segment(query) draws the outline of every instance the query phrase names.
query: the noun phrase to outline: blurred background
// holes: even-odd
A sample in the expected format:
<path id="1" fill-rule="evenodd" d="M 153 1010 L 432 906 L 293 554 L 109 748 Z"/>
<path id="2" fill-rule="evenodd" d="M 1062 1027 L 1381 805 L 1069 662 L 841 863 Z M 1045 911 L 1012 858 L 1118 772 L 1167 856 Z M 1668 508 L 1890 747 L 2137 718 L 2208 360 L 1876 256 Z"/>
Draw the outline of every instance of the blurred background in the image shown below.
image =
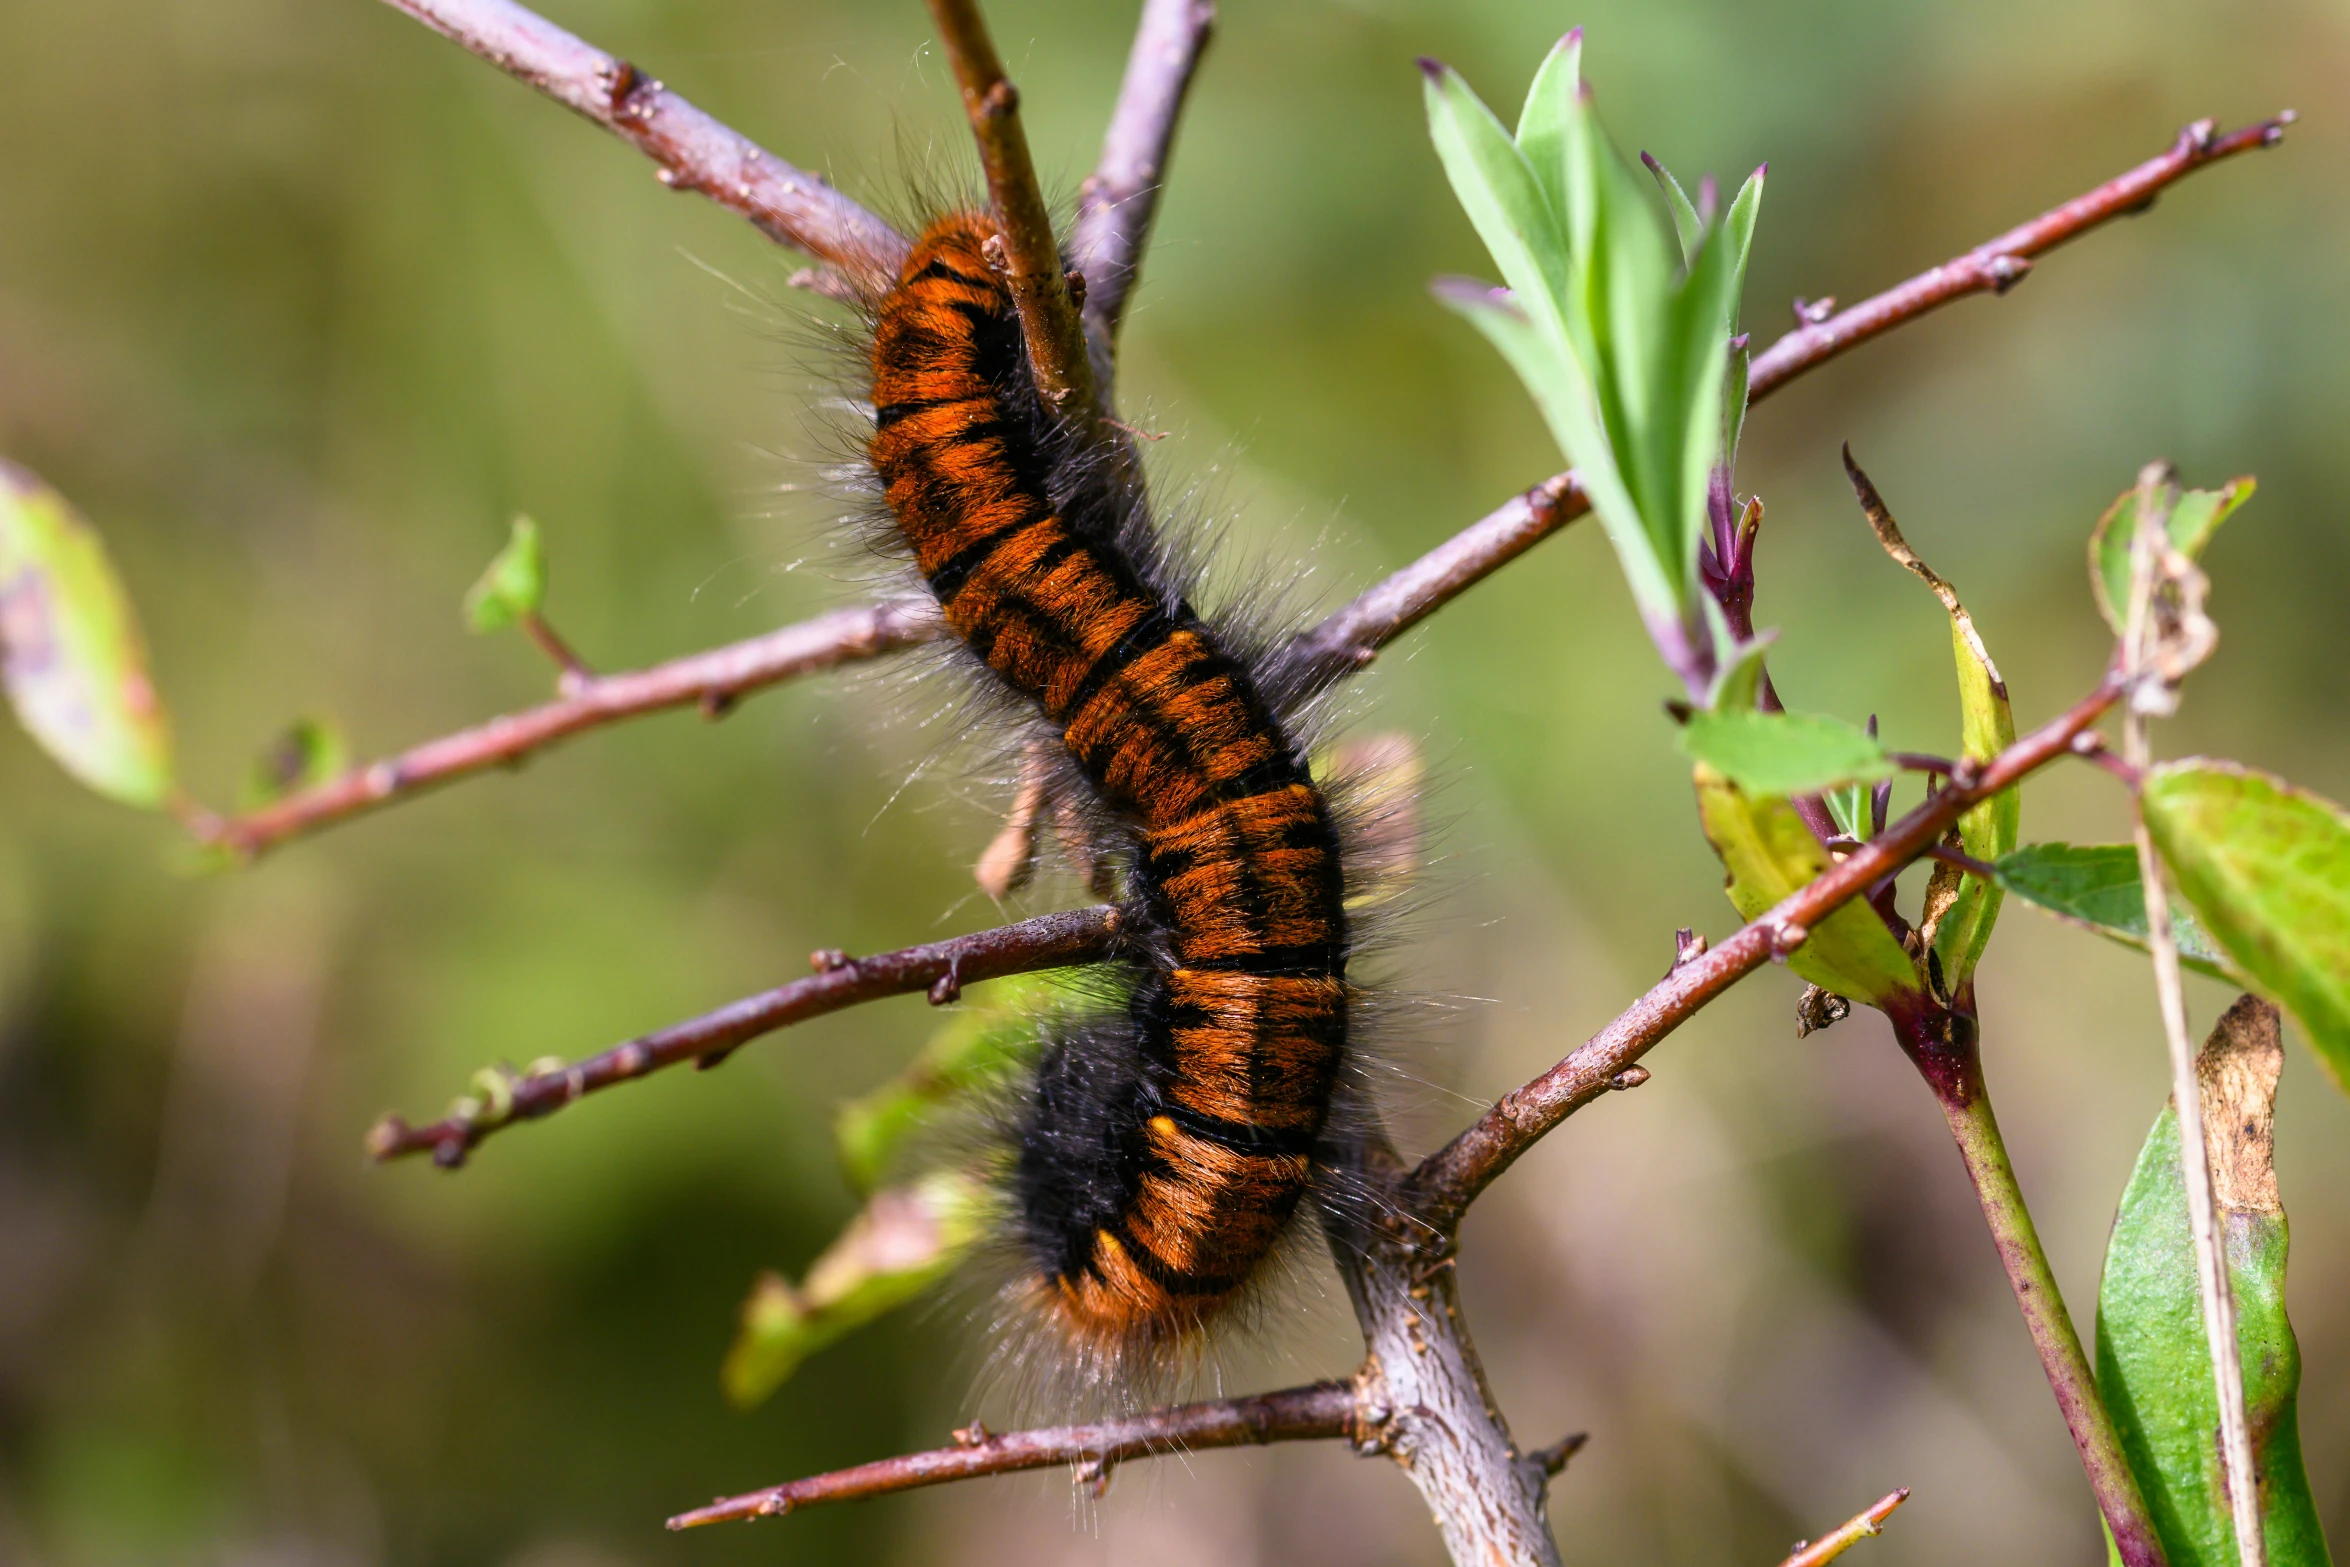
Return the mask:
<path id="1" fill-rule="evenodd" d="M 658 1521 L 709 1496 L 935 1442 L 969 1413 L 977 1334 L 957 1305 L 900 1314 L 818 1356 L 754 1414 L 722 1401 L 716 1368 L 755 1272 L 800 1270 L 857 1205 L 831 1154 L 831 1107 L 894 1072 L 938 1020 L 910 998 L 822 1021 L 499 1137 L 460 1175 L 365 1165 L 359 1138 L 381 1109 L 433 1114 L 484 1062 L 579 1054 L 802 972 L 811 947 L 872 951 L 995 921 L 968 878 L 999 798 L 966 782 L 927 707 L 870 674 L 791 684 L 714 725 L 678 714 L 607 732 L 209 880 L 172 873 L 170 828 L 86 795 L 12 729 L 0 730 L 0 1561 L 58 1567 L 140 1564 L 1435 1563 L 1436 1537 L 1400 1476 L 1322 1445 L 1129 1467 L 1097 1508 L 1034 1476 L 674 1537 Z M 1869 539 L 1835 461 L 1849 438 L 1925 555 L 1963 591 L 2031 723 L 2085 690 L 2105 650 L 2081 566 L 2091 520 L 2157 454 L 2203 484 L 2251 471 L 2261 492 L 2208 557 L 2225 641 L 2159 745 L 2233 755 L 2350 799 L 2341 585 L 2348 576 L 2350 15 L 2328 0 L 1583 0 L 1226 0 L 1127 337 L 1123 399 L 1167 484 L 1202 485 L 1241 555 L 1330 604 L 1560 465 L 1514 380 L 1423 283 L 1484 261 L 1425 144 L 1414 55 L 1442 56 L 1505 107 L 1566 25 L 1588 25 L 1587 71 L 1619 143 L 1731 179 L 1771 161 L 1746 321 L 1767 342 L 1797 295 L 1859 298 L 2161 150 L 2185 120 L 2304 112 L 2285 147 L 2197 175 L 2148 214 L 2049 258 L 2010 298 L 1968 301 L 1807 378 L 1753 417 L 1739 479 L 1768 500 L 1758 620 L 1783 628 L 1776 675 L 1795 706 L 1882 720 L 1893 744 L 1946 752 L 1957 733 L 1942 614 Z M 822 487 L 823 305 L 785 287 L 795 262 L 710 205 L 664 194 L 639 156 L 370 0 L 81 0 L 0 6 L 0 450 L 44 474 L 99 524 L 142 610 L 192 786 L 226 804 L 253 753 L 294 714 L 331 712 L 366 756 L 541 698 L 548 671 L 520 637 L 468 638 L 457 599 L 523 509 L 546 529 L 553 622 L 600 667 L 622 668 L 753 634 L 856 592 Z M 1656 1051 L 1652 1084 L 1576 1117 L 1477 1208 L 1462 1269 L 1470 1320 L 1521 1439 L 1592 1432 L 1551 1503 L 1568 1560 L 1751 1567 L 1902 1483 L 1917 1488 L 1871 1563 L 2099 1561 L 2092 1506 L 1938 1116 L 1873 1013 L 1798 1043 L 1792 975 L 1767 970 Z M 1433 620 L 1358 682 L 1355 728 L 1411 734 L 1431 758 L 1438 866 L 1398 980 L 1460 999 L 1396 1050 L 1400 1132 L 1424 1147 L 1582 1038 L 1667 966 L 1674 926 L 1734 927 L 1658 703 L 1669 693 L 1597 529 L 1579 525 Z M 548 0 L 547 13 L 860 198 L 902 208 L 906 176 L 962 158 L 958 108 L 914 0 Z M 2143 962 L 2011 906 L 1981 977 L 1989 1080 L 2061 1279 L 2086 1331 L 2107 1224 L 2167 1081 Z M 2350 1545 L 2350 1104 L 2293 1045 L 2278 1117 L 2309 1464 L 2334 1540 Z M 1042 167 L 1073 193 L 1115 92 L 1133 5 L 996 0 Z M 1323 1266 L 1232 1369 L 1233 1388 L 1347 1371 L 1359 1351 Z M 2123 798 L 2085 767 L 2031 785 L 2026 837 L 2115 840 Z M 2199 1030 L 2228 996 L 2190 976 Z"/>

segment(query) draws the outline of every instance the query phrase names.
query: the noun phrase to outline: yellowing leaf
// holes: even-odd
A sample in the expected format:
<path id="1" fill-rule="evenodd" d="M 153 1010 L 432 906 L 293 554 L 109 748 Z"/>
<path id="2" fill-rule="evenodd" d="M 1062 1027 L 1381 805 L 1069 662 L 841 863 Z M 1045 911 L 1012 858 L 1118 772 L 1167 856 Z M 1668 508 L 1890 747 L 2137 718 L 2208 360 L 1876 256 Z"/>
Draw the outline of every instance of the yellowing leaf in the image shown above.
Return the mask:
<path id="1" fill-rule="evenodd" d="M 169 803 L 176 789 L 167 720 L 149 675 L 146 652 L 132 606 L 96 533 L 61 496 L 26 471 L 0 460 L 0 674 L 22 725 L 68 772 L 97 792 L 128 805 L 154 810 Z"/>
<path id="2" fill-rule="evenodd" d="M 1753 920 L 1828 870 L 1831 863 L 1827 851 L 1784 798 L 1750 797 L 1715 770 L 1701 763 L 1694 771 L 1705 833 L 1727 869 L 1727 893 L 1743 918 Z M 1887 997 L 1923 989 L 1914 964 L 1873 909 L 1858 899 L 1848 902 L 1810 929 L 1807 939 L 1788 957 L 1788 966 L 1809 981 L 1842 996 L 1880 1006 Z"/>
<path id="3" fill-rule="evenodd" d="M 2235 1567 L 2238 1556 L 2219 1447 L 2217 1399 L 2202 1314 L 2175 1109 L 2167 1105 L 2156 1120 L 2119 1207 L 2100 1284 L 2096 1376 L 2172 1567 Z M 2247 995 L 2220 1021 L 2198 1061 L 2203 1116 L 2237 1316 L 2238 1344 L 2262 1503 L 2262 1530 L 2270 1567 L 2329 1567 L 2330 1560 L 2300 1448 L 2296 1410 L 2302 1363 L 2285 1308 L 2287 1225 L 2273 1170 L 2273 1100 L 2283 1060 L 2274 1007 Z"/>
<path id="4" fill-rule="evenodd" d="M 2016 732 L 2006 684 L 1953 586 L 1924 562 L 1909 545 L 1877 489 L 1846 448 L 1842 459 L 1869 523 L 1887 554 L 1925 583 L 1941 603 L 1950 621 L 1961 714 L 1961 756 L 1985 762 L 2015 742 Z M 2002 890 L 1952 866 L 1938 863 L 1928 879 L 1921 929 L 1932 946 L 1946 994 L 1954 995 L 1968 983 L 1997 921 Z M 2012 787 L 1970 808 L 1956 824 L 1960 848 L 1976 859 L 1994 863 L 2015 848 L 2020 834 L 2020 792 Z"/>

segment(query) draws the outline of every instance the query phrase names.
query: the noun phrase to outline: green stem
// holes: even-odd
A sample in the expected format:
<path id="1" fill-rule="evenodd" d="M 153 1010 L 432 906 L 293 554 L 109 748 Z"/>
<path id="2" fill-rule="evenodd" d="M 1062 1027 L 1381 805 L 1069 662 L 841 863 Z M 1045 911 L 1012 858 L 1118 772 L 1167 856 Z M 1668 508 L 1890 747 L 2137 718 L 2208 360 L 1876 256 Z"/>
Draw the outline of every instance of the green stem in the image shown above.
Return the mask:
<path id="1" fill-rule="evenodd" d="M 1934 1008 L 1931 1016 L 1893 1018 L 1899 1037 L 1943 1110 L 2047 1378 L 2122 1561 L 2130 1567 L 2168 1567 L 2152 1517 L 2050 1267 L 1998 1127 L 1982 1076 L 1972 1017 Z"/>

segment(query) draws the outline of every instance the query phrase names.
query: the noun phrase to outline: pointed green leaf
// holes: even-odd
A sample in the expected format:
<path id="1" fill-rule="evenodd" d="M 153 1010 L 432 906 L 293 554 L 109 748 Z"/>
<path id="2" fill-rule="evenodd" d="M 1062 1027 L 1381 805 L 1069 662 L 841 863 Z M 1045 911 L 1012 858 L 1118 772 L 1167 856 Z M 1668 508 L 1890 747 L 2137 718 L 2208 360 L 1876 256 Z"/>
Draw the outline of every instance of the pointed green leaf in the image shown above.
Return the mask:
<path id="1" fill-rule="evenodd" d="M 1688 276 L 1664 312 L 1664 332 L 1653 371 L 1656 380 L 1651 402 L 1658 420 L 1671 420 L 1670 430 L 1639 431 L 1634 435 L 1660 450 L 1677 454 L 1678 462 L 1657 466 L 1652 514 L 1659 529 L 1658 546 L 1682 583 L 1695 583 L 1697 554 L 1708 527 L 1708 494 L 1715 467 L 1722 460 L 1728 349 L 1727 314 L 1735 302 L 1725 296 L 1730 276 L 1730 251 L 1718 231 L 1701 248 Z"/>
<path id="2" fill-rule="evenodd" d="M 1700 762 L 1694 771 L 1704 832 L 1727 868 L 1726 890 L 1742 917 L 1751 921 L 1825 872 L 1831 864 L 1826 850 L 1784 798 L 1749 796 L 1716 770 Z M 1850 999 L 1881 1005 L 1888 996 L 1922 990 L 1914 965 L 1879 917 L 1864 903 L 1857 900 L 1844 904 L 1809 932 L 1808 939 L 1789 956 L 1788 966 L 1808 981 Z"/>
<path id="3" fill-rule="evenodd" d="M 2134 845 L 2080 845 L 2054 842 L 2024 846 L 1992 862 L 2000 887 L 2039 908 L 2142 952 L 2149 944 L 2143 886 Z M 2182 963 L 2190 969 L 2241 985 L 2249 982 L 2231 966 L 2190 909 L 2173 897 L 2170 913 L 2173 939 Z"/>
<path id="4" fill-rule="evenodd" d="M 1723 326 L 1726 336 L 1738 336 L 1742 298 L 1752 241 L 1767 174 L 1767 163 L 1750 175 L 1724 216 L 1721 242 L 1728 246 L 1731 271 L 1727 287 L 1728 309 Z M 1723 432 L 1720 461 L 1734 468 L 1748 397 L 1749 349 L 1741 345 L 1730 351 L 1723 405 Z"/>
<path id="5" fill-rule="evenodd" d="M 1639 158 L 1658 186 L 1672 220 L 1685 268 L 1693 263 L 1697 251 L 1705 236 L 1706 226 L 1703 219 L 1679 182 L 1661 162 L 1644 151 Z"/>
<path id="6" fill-rule="evenodd" d="M 134 610 L 95 530 L 57 493 L 27 471 L 0 460 L 0 675 L 23 728 L 67 771 L 91 789 L 127 805 L 154 810 L 171 802 L 175 786 L 167 719 L 149 675 L 147 657 Z"/>
<path id="7" fill-rule="evenodd" d="M 2142 1151 L 2113 1226 L 2099 1297 L 2096 1376 L 2172 1567 L 2234 1567 L 2238 1556 L 2218 1440 L 2218 1407 L 2200 1301 L 2176 1111 L 2166 1104 Z M 2331 1567 L 2301 1451 L 2296 1410 L 2301 1357 L 2284 1305 L 2288 1229 L 2272 1166 L 2273 1097 L 2283 1061 L 2274 1008 L 2247 995 L 2224 1017 L 2201 1054 L 2202 1109 L 2237 1316 L 2238 1342 L 2262 1505 L 2262 1531 L 2270 1567 Z"/>
<path id="8" fill-rule="evenodd" d="M 349 750 L 343 735 L 331 719 L 305 717 L 295 720 L 254 759 L 239 794 L 239 810 L 252 810 L 325 783 L 343 773 L 349 767 Z"/>
<path id="9" fill-rule="evenodd" d="M 1435 283 L 1434 296 L 1477 328 L 1500 351 L 1532 395 L 1610 539 L 1637 604 L 1647 618 L 1674 619 L 1682 602 L 1663 559 L 1659 558 L 1617 468 L 1589 380 L 1578 363 L 1540 330 L 1511 292 L 1487 288 L 1470 280 L 1446 278 Z"/>
<path id="10" fill-rule="evenodd" d="M 1728 356 L 1723 403 L 1723 434 L 1720 460 L 1726 471 L 1734 472 L 1744 420 L 1750 398 L 1749 382 L 1752 354 L 1743 340 L 1736 340 Z"/>
<path id="11" fill-rule="evenodd" d="M 771 1395 L 811 1354 L 927 1291 L 956 1267 L 986 1233 L 989 1208 L 986 1190 L 973 1176 L 940 1171 L 912 1185 L 878 1192 L 814 1263 L 797 1289 L 774 1273 L 762 1275 L 744 1306 L 740 1327 L 721 1367 L 721 1387 L 737 1408 L 753 1407 Z"/>
<path id="12" fill-rule="evenodd" d="M 1617 456 L 1659 556 L 1674 561 L 1682 519 L 1676 480 L 1683 467 L 1684 406 L 1668 395 L 1679 368 L 1680 326 L 1674 315 L 1682 273 L 1668 229 L 1647 182 L 1636 177 L 1603 129 L 1594 122 L 1587 154 L 1588 175 L 1598 204 L 1599 225 L 1583 281 L 1588 289 L 1588 315 L 1598 343 L 1598 380 Z"/>
<path id="13" fill-rule="evenodd" d="M 1566 241 L 1533 171 L 1512 137 L 1456 71 L 1435 62 L 1424 62 L 1426 105 L 1432 138 L 1454 192 L 1523 309 L 1547 325 L 1557 322 L 1565 286 Z"/>
<path id="14" fill-rule="evenodd" d="M 2132 550 L 2139 510 L 2140 491 L 2135 487 L 2123 493 L 2099 520 L 2090 539 L 2090 576 L 2099 611 L 2116 634 L 2124 630 L 2131 588 Z M 2157 507 L 2168 503 L 2167 530 L 2174 547 L 2191 559 L 2198 558 L 2219 526 L 2255 492 L 2256 480 L 2242 475 L 2215 491 L 2188 490 L 2182 493 L 2167 485 L 2153 498 Z"/>
<path id="15" fill-rule="evenodd" d="M 1682 753 L 1722 774 L 1750 795 L 1783 798 L 1892 776 L 1896 767 L 1877 741 L 1853 725 L 1831 716 L 1761 712 L 1751 708 L 1695 713 L 1680 732 Z"/>
<path id="16" fill-rule="evenodd" d="M 539 530 L 533 518 L 518 515 L 513 521 L 509 541 L 492 560 L 465 597 L 464 608 L 470 628 L 478 634 L 507 628 L 538 612 L 543 602 L 546 584 L 546 567 Z"/>
<path id="17" fill-rule="evenodd" d="M 1562 237 L 1569 239 L 1569 255 L 1581 253 L 1573 240 L 1574 231 L 1588 232 L 1591 214 L 1578 208 L 1577 202 L 1588 203 L 1588 192 L 1580 190 L 1574 174 L 1584 156 L 1583 144 L 1588 131 L 1588 112 L 1580 77 L 1582 28 L 1571 29 L 1551 50 L 1531 81 L 1514 140 L 1560 221 Z"/>
<path id="18" fill-rule="evenodd" d="M 2179 892 L 2239 969 L 2292 1010 L 2337 1083 L 2350 1092 L 2350 816 L 2338 805 L 2267 774 L 2226 762 L 2190 759 L 2150 769 L 2141 788 L 2141 806 L 2147 830 L 2178 882 Z"/>

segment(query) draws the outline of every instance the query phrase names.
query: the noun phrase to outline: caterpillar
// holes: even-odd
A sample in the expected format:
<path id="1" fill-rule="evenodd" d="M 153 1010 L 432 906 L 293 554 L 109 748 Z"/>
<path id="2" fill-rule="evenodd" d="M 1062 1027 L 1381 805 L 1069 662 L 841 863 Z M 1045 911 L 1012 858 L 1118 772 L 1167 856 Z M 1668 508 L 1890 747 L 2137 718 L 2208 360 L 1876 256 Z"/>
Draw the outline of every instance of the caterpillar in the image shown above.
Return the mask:
<path id="1" fill-rule="evenodd" d="M 872 435 L 865 451 L 898 536 L 957 638 L 995 683 L 1053 732 L 1124 856 L 1130 985 L 1123 1019 L 1047 1043 L 1019 1112 L 1009 1189 L 1022 1290 L 1072 1345 L 1101 1362 L 1194 1337 L 1244 1293 L 1307 1191 L 1348 1048 L 1350 931 L 1337 820 L 1263 679 L 1188 603 L 1131 504 L 1058 433 L 1035 387 L 1010 295 L 984 253 L 996 222 L 982 212 L 952 211 L 929 224 L 871 308 Z"/>

